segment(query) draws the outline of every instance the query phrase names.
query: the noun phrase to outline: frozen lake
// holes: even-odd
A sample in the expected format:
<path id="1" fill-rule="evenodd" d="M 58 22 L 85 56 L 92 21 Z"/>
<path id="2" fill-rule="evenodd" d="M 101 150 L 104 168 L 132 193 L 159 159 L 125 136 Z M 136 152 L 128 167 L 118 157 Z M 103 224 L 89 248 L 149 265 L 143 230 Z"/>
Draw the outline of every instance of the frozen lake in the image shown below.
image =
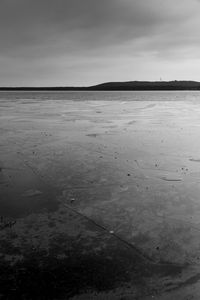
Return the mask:
<path id="1" fill-rule="evenodd" d="M 27 300 L 32 293 L 37 297 L 43 295 L 49 299 L 122 299 L 153 299 L 183 299 L 189 295 L 198 300 L 200 295 L 200 205 L 200 92 L 180 92 L 0 92 L 0 264 L 3 271 L 0 275 L 0 279 L 4 287 L 0 293 L 4 296 L 15 297 L 22 294 Z"/>

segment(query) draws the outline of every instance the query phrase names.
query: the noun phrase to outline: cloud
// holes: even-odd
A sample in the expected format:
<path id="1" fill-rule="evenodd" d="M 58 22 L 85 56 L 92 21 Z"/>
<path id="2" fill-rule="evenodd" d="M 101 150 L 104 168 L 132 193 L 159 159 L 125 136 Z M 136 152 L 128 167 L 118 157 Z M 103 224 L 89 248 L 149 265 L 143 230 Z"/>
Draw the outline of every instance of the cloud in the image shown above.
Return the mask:
<path id="1" fill-rule="evenodd" d="M 74 49 L 80 45 L 89 49 L 89 46 L 98 47 L 105 44 L 115 43 L 150 35 L 161 31 L 163 27 L 168 24 L 176 26 L 181 19 L 185 21 L 187 15 L 188 5 L 184 4 L 184 0 L 171 1 L 151 0 L 146 1 L 142 0 L 44 0 L 2 0 L 0 6 L 0 38 L 2 42 L 1 51 L 12 52 L 12 45 L 16 49 L 28 46 L 35 46 L 36 48 L 45 44 L 54 46 L 58 42 L 73 48 L 71 43 L 75 43 Z"/>
<path id="2" fill-rule="evenodd" d="M 134 58 L 142 63 L 139 57 L 157 58 L 159 61 L 192 58 L 198 57 L 200 43 L 198 30 L 200 23 L 199 17 L 200 9 L 200 2 L 196 0 L 147 0 L 40 0 L 0 0 L 0 38 L 1 42 L 0 53 L 0 59 L 4 61 L 3 66 L 0 71 L 0 78 L 10 73 L 14 74 L 18 70 L 22 77 L 26 74 L 27 69 L 32 68 L 35 73 L 47 74 L 54 69 L 63 75 L 63 69 L 67 69 L 73 74 L 86 63 L 90 69 L 94 74 L 94 69 L 91 60 L 95 66 L 98 73 L 99 65 L 106 63 L 113 67 L 113 62 L 117 60 L 130 60 Z"/>

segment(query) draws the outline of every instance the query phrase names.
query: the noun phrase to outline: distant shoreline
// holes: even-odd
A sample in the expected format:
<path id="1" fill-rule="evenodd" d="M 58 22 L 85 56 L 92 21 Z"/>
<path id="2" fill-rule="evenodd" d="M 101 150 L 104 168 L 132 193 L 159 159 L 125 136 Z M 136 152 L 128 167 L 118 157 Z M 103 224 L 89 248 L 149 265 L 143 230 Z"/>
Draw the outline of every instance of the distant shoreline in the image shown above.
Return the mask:
<path id="1" fill-rule="evenodd" d="M 70 87 L 66 86 L 46 87 L 0 87 L 0 91 L 187 91 L 191 90 L 196 91 L 200 90 L 200 82 L 194 81 L 178 81 L 173 81 L 139 81 L 117 82 L 109 82 L 91 86 L 85 87 Z"/>

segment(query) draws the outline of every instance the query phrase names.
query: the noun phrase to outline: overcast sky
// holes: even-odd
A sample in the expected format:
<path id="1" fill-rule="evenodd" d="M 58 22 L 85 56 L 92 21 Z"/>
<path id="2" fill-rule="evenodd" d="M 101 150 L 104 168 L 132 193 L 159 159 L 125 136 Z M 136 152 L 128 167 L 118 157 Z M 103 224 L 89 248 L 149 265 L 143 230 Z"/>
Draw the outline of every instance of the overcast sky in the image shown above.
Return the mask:
<path id="1" fill-rule="evenodd" d="M 0 86 L 17 86 L 83 85 L 89 85 L 109 81 L 150 80 L 179 80 L 184 79 L 200 81 L 200 0 L 194 0 L 0 0 Z"/>

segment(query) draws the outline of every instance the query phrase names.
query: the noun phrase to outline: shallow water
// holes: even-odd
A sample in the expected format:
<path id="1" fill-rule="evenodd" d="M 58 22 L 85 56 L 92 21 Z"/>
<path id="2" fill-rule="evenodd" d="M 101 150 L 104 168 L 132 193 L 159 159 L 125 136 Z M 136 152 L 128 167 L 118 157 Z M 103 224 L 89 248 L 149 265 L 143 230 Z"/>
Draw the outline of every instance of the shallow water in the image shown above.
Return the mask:
<path id="1" fill-rule="evenodd" d="M 0 205 L 1 217 L 0 224 L 1 266 L 6 266 L 7 274 L 1 274 L 0 281 L 5 282 L 5 276 L 10 278 L 1 294 L 15 297 L 17 293 L 28 299 L 34 291 L 31 277 L 17 286 L 16 282 L 23 282 L 24 274 L 30 274 L 30 267 L 42 276 L 44 290 L 40 292 L 48 299 L 44 288 L 48 276 L 52 276 L 52 269 L 56 269 L 51 290 L 55 297 L 72 297 L 89 289 L 101 293 L 120 288 L 135 297 L 151 297 L 156 294 L 163 299 L 168 296 L 169 287 L 179 291 L 185 297 L 187 282 L 195 284 L 197 300 L 200 294 L 197 288 L 200 270 L 199 266 L 200 248 L 199 244 L 200 232 L 200 149 L 199 145 L 200 137 L 200 92 L 41 92 L 0 92 Z M 69 275 L 64 269 L 70 270 L 70 283 L 66 280 Z M 84 267 L 84 272 L 79 266 L 80 259 Z M 99 278 L 91 280 L 98 272 Z M 177 299 L 177 294 L 173 294 L 171 299 Z M 116 262 L 121 268 L 113 268 Z M 36 288 L 41 288 L 39 280 Z M 13 269 L 17 275 L 12 277 Z M 76 280 L 83 282 L 82 287 Z M 15 285 L 15 291 L 9 287 Z M 107 267 L 102 270 L 102 263 Z M 111 273 L 114 279 L 110 280 Z"/>
<path id="2" fill-rule="evenodd" d="M 35 100 L 63 100 L 86 101 L 100 101 L 98 100 L 107 101 L 131 101 L 191 101 L 200 101 L 200 91 L 49 91 L 51 92 L 46 91 L 40 92 L 42 91 L 17 91 L 0 91 L 0 100 L 17 100 L 15 101 L 23 100 L 28 100 L 34 103 Z M 97 103 L 93 105 L 98 105 Z"/>

